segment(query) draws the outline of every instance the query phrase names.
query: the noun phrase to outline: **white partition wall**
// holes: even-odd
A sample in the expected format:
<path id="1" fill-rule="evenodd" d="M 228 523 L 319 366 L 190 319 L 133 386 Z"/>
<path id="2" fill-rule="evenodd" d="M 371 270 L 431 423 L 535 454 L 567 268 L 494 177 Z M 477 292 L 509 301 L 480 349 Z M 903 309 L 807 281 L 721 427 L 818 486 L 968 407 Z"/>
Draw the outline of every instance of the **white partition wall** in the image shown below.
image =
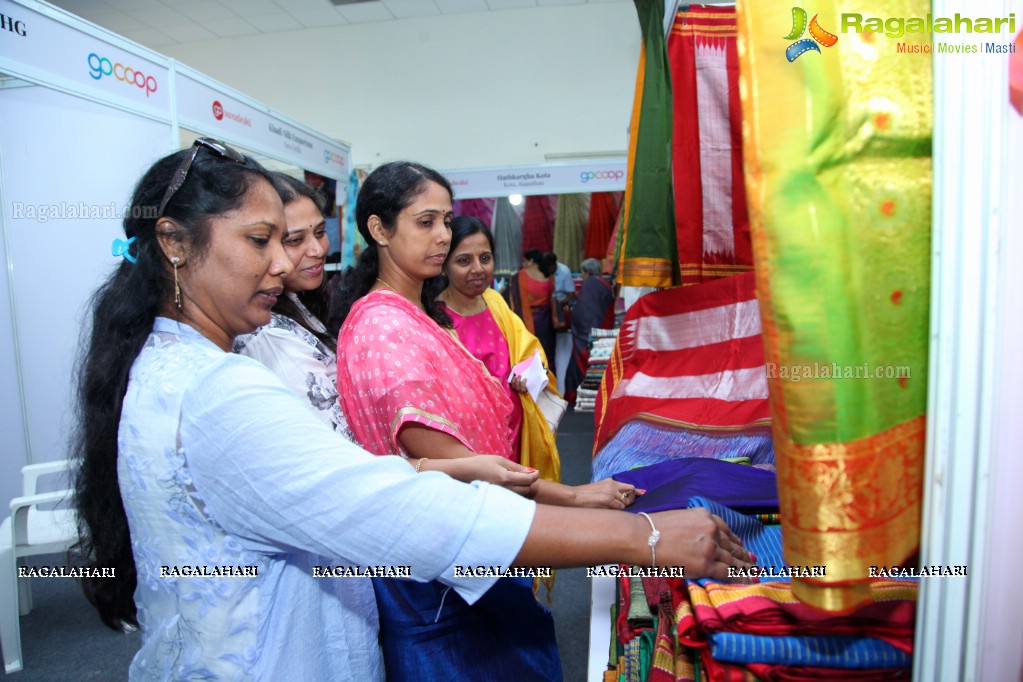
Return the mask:
<path id="1" fill-rule="evenodd" d="M 8 441 L 0 457 L 12 473 L 28 462 L 64 458 L 72 410 L 70 391 L 76 346 L 87 329 L 83 321 L 84 303 L 116 262 L 111 253 L 111 240 L 123 234 L 120 218 L 132 185 L 146 167 L 167 150 L 171 126 L 39 86 L 0 90 L 0 155 L 3 159 L 6 224 L 4 238 L 8 262 L 9 311 L 17 327 L 9 326 L 20 370 L 21 407 L 27 428 L 23 454 Z M 18 476 L 4 476 L 0 499 L 10 499 L 16 491 L 5 489 L 18 483 Z M 42 129 L 46 135 L 31 134 Z"/>

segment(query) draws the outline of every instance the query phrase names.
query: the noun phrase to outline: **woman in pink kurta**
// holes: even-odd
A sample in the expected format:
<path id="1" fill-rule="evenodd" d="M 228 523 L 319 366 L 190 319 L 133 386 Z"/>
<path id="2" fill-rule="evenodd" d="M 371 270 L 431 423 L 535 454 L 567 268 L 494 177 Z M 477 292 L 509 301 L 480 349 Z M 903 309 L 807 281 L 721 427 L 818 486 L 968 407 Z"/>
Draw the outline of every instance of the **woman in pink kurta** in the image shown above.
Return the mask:
<path id="1" fill-rule="evenodd" d="M 386 289 L 371 292 L 354 304 L 341 330 L 337 347 L 344 356 L 344 370 L 339 367 L 338 386 L 342 406 L 358 442 L 375 454 L 405 454 L 397 438 L 401 428 L 409 423 L 416 423 L 448 434 L 477 454 L 496 454 L 509 459 L 517 452 L 510 423 L 513 405 L 502 384 L 460 344 L 450 330 L 444 329 L 402 295 Z"/>

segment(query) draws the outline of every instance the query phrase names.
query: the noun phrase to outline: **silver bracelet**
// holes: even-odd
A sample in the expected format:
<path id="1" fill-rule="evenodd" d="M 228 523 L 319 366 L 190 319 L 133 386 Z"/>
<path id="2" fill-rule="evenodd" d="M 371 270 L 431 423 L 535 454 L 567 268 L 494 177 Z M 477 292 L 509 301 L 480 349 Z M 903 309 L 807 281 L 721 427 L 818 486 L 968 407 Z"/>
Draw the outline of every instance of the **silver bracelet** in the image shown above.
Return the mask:
<path id="1" fill-rule="evenodd" d="M 650 525 L 651 529 L 651 533 L 648 538 L 647 542 L 651 549 L 651 566 L 656 566 L 656 553 L 655 549 L 660 539 L 660 533 L 656 528 L 652 519 L 646 512 L 639 512 L 639 514 L 646 518 Z"/>

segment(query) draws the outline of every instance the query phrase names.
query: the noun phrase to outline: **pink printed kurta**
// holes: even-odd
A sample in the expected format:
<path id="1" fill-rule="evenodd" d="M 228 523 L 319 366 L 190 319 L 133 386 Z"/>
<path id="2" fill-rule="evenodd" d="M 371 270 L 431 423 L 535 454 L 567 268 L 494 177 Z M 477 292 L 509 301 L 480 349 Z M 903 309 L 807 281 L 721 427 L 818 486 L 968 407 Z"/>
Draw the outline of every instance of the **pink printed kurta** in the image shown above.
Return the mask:
<path id="1" fill-rule="evenodd" d="M 337 386 L 341 405 L 357 442 L 370 452 L 379 455 L 401 453 L 397 438 L 400 430 L 406 423 L 416 423 L 447 433 L 477 454 L 493 454 L 513 459 L 511 418 L 512 404 L 499 380 L 490 376 L 483 364 L 466 351 L 449 330 L 444 329 L 403 296 L 389 290 L 378 290 L 357 301 L 341 328 L 338 343 L 338 367 Z"/>

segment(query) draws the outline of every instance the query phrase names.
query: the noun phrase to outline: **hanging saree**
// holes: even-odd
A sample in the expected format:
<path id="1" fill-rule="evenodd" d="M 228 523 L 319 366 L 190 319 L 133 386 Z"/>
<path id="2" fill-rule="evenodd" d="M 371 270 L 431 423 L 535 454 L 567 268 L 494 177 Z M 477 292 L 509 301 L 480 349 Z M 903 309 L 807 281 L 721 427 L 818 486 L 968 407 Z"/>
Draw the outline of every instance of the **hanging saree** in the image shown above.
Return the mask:
<path id="1" fill-rule="evenodd" d="M 477 218 L 485 225 L 492 225 L 496 201 L 492 198 L 472 198 L 470 199 L 454 199 L 452 209 L 455 216 L 466 215 Z"/>
<path id="2" fill-rule="evenodd" d="M 518 255 L 520 263 L 522 254 L 533 249 L 537 249 L 544 253 L 552 251 L 554 228 L 556 212 L 552 202 L 553 197 L 546 195 L 532 195 L 526 197 L 522 221 L 522 251 Z"/>
<path id="3" fill-rule="evenodd" d="M 671 87 L 663 24 L 664 0 L 635 0 L 642 36 L 642 42 L 631 123 L 628 157 L 628 173 L 623 211 L 625 215 L 621 228 L 616 256 L 618 281 L 625 286 L 667 287 L 679 282 L 674 212 L 672 199 L 670 150 L 672 130 Z"/>
<path id="4" fill-rule="evenodd" d="M 605 257 L 612 235 L 618 212 L 618 208 L 612 192 L 596 192 L 591 194 L 590 207 L 584 239 L 583 258 L 595 258 L 600 260 Z"/>
<path id="5" fill-rule="evenodd" d="M 570 270 L 575 272 L 579 271 L 583 247 L 585 226 L 587 221 L 587 197 L 583 194 L 564 194 L 559 196 L 554 228 L 553 251 L 557 256 L 558 262 L 567 265 Z"/>
<path id="6" fill-rule="evenodd" d="M 476 453 L 497 454 L 511 459 L 510 400 L 497 380 L 454 337 L 403 296 L 388 290 L 377 290 L 356 301 L 341 328 L 338 343 L 338 393 L 356 439 L 367 451 L 383 456 L 401 453 L 398 437 L 401 427 L 412 422 L 446 433 Z M 501 578 L 477 603 L 470 605 L 443 583 L 373 578 L 380 620 L 380 640 L 388 680 L 440 682 L 454 679 L 511 682 L 524 679 L 562 679 L 551 614 L 534 599 L 532 578 Z"/>
<path id="7" fill-rule="evenodd" d="M 709 279 L 752 271 L 753 260 L 743 174 L 741 111 L 738 83 L 739 71 L 735 7 L 690 7 L 676 14 L 667 44 L 671 72 L 673 104 L 672 165 L 679 264 L 683 284 L 695 284 Z"/>
<path id="8" fill-rule="evenodd" d="M 794 29 L 785 40 L 778 37 L 778 8 L 767 3 L 741 2 L 738 8 L 740 34 L 746 181 L 766 358 L 786 562 L 827 566 L 827 578 L 794 578 L 793 591 L 803 602 L 826 610 L 845 611 L 869 601 L 868 566 L 900 564 L 916 552 L 919 545 L 927 379 L 931 195 L 932 62 L 929 53 L 897 55 L 898 44 L 928 42 L 930 34 L 908 33 L 897 41 L 877 32 L 833 34 L 841 23 L 842 3 L 819 0 L 792 9 Z M 920 0 L 866 0 L 856 8 L 866 16 L 925 16 L 931 5 Z"/>
<path id="9" fill-rule="evenodd" d="M 499 197 L 496 201 L 491 228 L 495 241 L 495 275 L 502 276 L 508 276 L 518 271 L 521 265 L 522 257 L 522 220 L 510 203 L 507 197 Z"/>

